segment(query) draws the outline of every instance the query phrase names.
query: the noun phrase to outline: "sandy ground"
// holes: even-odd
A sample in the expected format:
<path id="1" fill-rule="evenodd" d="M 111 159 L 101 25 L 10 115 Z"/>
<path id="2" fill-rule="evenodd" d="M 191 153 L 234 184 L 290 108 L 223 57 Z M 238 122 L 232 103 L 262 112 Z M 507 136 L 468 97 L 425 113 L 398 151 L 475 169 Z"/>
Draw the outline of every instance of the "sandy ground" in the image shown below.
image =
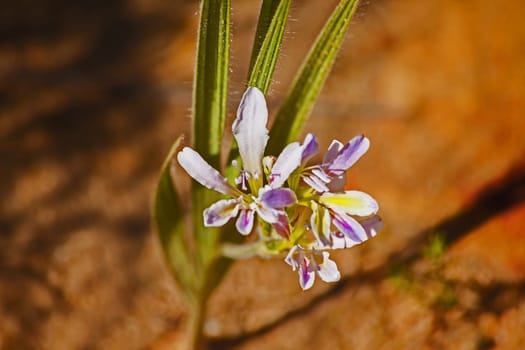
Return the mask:
<path id="1" fill-rule="evenodd" d="M 351 32 L 307 126 L 326 147 L 334 137 L 344 141 L 362 132 L 373 142 L 369 152 L 350 173 L 349 186 L 369 192 L 379 201 L 386 227 L 377 238 L 352 250 L 334 254 L 344 276 L 338 285 L 318 283 L 311 291 L 301 292 L 296 275 L 282 261 L 250 260 L 235 263 L 211 299 L 207 325 L 211 349 L 525 349 L 525 183 L 525 27 L 521 18 L 525 8 L 522 1 L 374 0 L 363 2 L 351 26 Z M 172 141 L 181 133 L 188 134 L 198 1 L 74 1 L 53 0 L 36 4 L 25 0 L 3 6 L 0 20 L 0 349 L 175 349 L 188 315 L 163 261 L 158 241 L 150 227 L 149 206 L 159 167 Z M 276 111 L 305 52 L 336 1 L 294 1 L 282 54 L 269 97 L 270 111 Z M 230 122 L 243 89 L 258 5 L 254 0 L 233 1 Z"/>

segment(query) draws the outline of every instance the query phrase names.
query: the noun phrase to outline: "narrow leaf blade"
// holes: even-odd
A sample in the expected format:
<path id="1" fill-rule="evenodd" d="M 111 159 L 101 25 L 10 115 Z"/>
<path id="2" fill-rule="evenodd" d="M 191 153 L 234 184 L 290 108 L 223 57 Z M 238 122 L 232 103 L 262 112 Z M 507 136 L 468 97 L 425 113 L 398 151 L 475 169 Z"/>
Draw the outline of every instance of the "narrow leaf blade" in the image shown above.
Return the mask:
<path id="1" fill-rule="evenodd" d="M 287 21 L 290 5 L 290 0 L 263 0 L 257 28 L 254 40 L 249 73 L 248 85 L 257 87 L 265 94 L 267 93 L 276 64 L 280 49 Z"/>
<path id="2" fill-rule="evenodd" d="M 202 0 L 198 41 L 197 48 L 197 60 L 194 87 L 193 122 L 193 147 L 214 168 L 219 169 L 220 165 L 221 143 L 227 104 L 228 70 L 230 50 L 230 0 Z M 212 227 L 204 227 L 202 214 L 205 208 L 220 198 L 218 194 L 203 187 L 194 181 L 192 187 L 192 209 L 193 229 L 195 241 L 195 251 L 198 265 L 199 291 L 201 299 L 208 291 L 208 281 L 215 274 L 223 274 L 213 267 L 213 262 L 218 258 L 221 238 L 219 229 Z"/>
<path id="3" fill-rule="evenodd" d="M 223 134 L 227 103 L 228 71 L 230 44 L 230 0 L 202 0 L 201 5 L 201 12 L 199 32 L 197 47 L 197 59 L 195 75 L 193 100 L 193 144 L 196 151 L 200 154 L 213 166 L 217 168 L 219 166 L 221 139 Z"/>
<path id="4" fill-rule="evenodd" d="M 290 0 L 263 0 L 261 8 L 252 51 L 251 58 L 248 81 L 248 86 L 255 86 L 265 94 L 267 93 L 269 88 L 279 54 L 286 25 L 290 6 Z M 239 160 L 238 146 L 234 141 L 227 163 L 231 164 L 233 160 Z M 235 177 L 237 170 L 229 164 L 226 169 L 226 177 L 231 180 Z"/>
<path id="5" fill-rule="evenodd" d="M 352 16 L 357 8 L 358 0 L 341 0 L 324 27 L 310 51 L 293 83 L 292 87 L 275 120 L 270 132 L 270 141 L 269 148 L 270 154 L 276 154 L 287 144 L 296 140 L 299 136 L 316 99 L 332 66 L 342 42 Z"/>
<path id="6" fill-rule="evenodd" d="M 153 206 L 153 219 L 155 228 L 160 240 L 166 261 L 175 278 L 182 290 L 188 297 L 192 297 L 196 287 L 194 278 L 195 272 L 195 267 L 185 239 L 186 234 L 183 219 L 184 215 L 180 201 L 172 177 L 170 169 L 171 162 L 180 144 L 181 138 L 179 137 L 175 142 L 170 150 L 161 170 L 161 175 L 156 189 Z"/>

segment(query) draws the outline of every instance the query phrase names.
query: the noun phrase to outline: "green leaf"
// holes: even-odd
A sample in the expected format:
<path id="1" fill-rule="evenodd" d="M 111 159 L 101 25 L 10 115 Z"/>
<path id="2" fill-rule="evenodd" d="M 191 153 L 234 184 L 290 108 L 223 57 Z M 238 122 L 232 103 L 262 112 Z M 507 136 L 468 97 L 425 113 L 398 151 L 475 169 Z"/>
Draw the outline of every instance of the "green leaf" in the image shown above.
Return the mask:
<path id="1" fill-rule="evenodd" d="M 265 95 L 268 91 L 275 68 L 281 45 L 290 7 L 290 0 L 263 0 L 261 8 L 252 50 L 248 81 L 248 86 L 254 86 L 259 88 Z M 228 159 L 228 165 L 234 160 L 239 160 L 239 154 L 237 145 L 234 140 Z M 230 181 L 236 176 L 237 170 L 230 165 L 226 166 L 226 176 Z"/>
<path id="2" fill-rule="evenodd" d="M 263 0 L 260 13 L 253 46 L 249 72 L 248 85 L 257 87 L 265 94 L 267 93 L 276 64 L 280 49 L 290 7 L 290 0 Z"/>
<path id="3" fill-rule="evenodd" d="M 193 123 L 193 145 L 195 150 L 214 167 L 219 169 L 220 165 L 221 143 L 227 104 L 228 71 L 230 44 L 230 0 L 202 0 L 197 49 L 197 59 L 194 88 Z M 203 187 L 198 183 L 192 182 L 192 207 L 193 227 L 199 279 L 199 292 L 202 297 L 209 292 L 208 279 L 217 277 L 211 276 L 215 273 L 222 274 L 222 270 L 214 269 L 212 265 L 219 255 L 220 230 L 216 228 L 203 226 L 203 211 L 213 202 L 220 199 L 220 195 Z"/>
<path id="4" fill-rule="evenodd" d="M 270 133 L 269 154 L 278 154 L 285 145 L 298 139 L 309 114 L 331 68 L 338 52 L 352 16 L 358 4 L 358 0 L 341 0 L 316 40 L 293 83 L 292 87 L 275 120 Z"/>
<path id="5" fill-rule="evenodd" d="M 202 0 L 201 5 L 201 13 L 197 47 L 197 59 L 194 86 L 193 117 L 193 144 L 196 151 L 200 154 L 213 166 L 219 168 L 220 150 L 227 104 L 228 71 L 230 44 L 230 0 Z"/>
<path id="6" fill-rule="evenodd" d="M 195 268 L 185 237 L 186 233 L 183 221 L 184 214 L 174 184 L 171 173 L 171 163 L 175 153 L 179 146 L 181 138 L 179 137 L 172 146 L 168 155 L 162 167 L 159 182 L 155 194 L 153 209 L 153 216 L 155 228 L 161 243 L 167 263 L 175 278 L 185 295 L 191 298 L 194 294 L 196 289 Z"/>

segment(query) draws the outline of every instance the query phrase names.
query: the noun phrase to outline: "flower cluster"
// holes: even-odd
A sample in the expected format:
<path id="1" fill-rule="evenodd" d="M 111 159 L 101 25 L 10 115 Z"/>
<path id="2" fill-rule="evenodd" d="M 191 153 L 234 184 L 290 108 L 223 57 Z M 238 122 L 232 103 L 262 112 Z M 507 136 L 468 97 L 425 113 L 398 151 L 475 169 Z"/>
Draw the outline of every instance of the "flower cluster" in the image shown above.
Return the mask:
<path id="1" fill-rule="evenodd" d="M 340 280 L 340 274 L 334 261 L 330 260 L 328 250 L 348 248 L 365 241 L 376 234 L 382 223 L 377 214 L 378 204 L 372 197 L 361 191 L 345 190 L 346 172 L 369 148 L 369 140 L 361 134 L 345 144 L 333 140 L 320 164 L 309 165 L 308 161 L 317 154 L 319 146 L 314 134 L 307 134 L 302 144 L 294 142 L 286 146 L 279 156 L 263 156 L 269 138 L 267 129 L 268 113 L 264 95 L 256 87 L 249 87 L 243 96 L 232 129 L 239 149 L 241 164 L 235 164 L 240 172 L 232 184 L 209 164 L 193 149 L 186 147 L 177 156 L 179 163 L 189 175 L 204 186 L 228 196 L 212 205 L 203 212 L 205 226 L 222 226 L 232 219 L 236 219 L 236 228 L 243 236 L 255 232 L 259 238 L 258 253 L 262 255 L 285 256 L 285 262 L 298 272 L 300 285 L 305 290 L 312 286 L 316 276 L 327 282 Z"/>

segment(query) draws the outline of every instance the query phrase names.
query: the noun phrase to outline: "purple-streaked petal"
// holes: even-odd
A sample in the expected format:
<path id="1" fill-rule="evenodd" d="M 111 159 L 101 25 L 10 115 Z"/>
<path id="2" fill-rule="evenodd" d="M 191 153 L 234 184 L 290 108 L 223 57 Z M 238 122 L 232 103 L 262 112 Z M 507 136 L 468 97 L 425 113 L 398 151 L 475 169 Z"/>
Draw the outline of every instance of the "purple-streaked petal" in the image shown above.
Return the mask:
<path id="1" fill-rule="evenodd" d="M 189 175 L 202 185 L 210 189 L 212 189 L 223 194 L 234 196 L 240 192 L 234 187 L 216 170 L 212 167 L 195 151 L 188 147 L 186 147 L 178 153 L 177 158 L 179 163 Z"/>
<path id="2" fill-rule="evenodd" d="M 311 263 L 309 259 L 305 256 L 303 256 L 298 268 L 299 278 L 299 282 L 302 289 L 305 290 L 309 289 L 312 287 L 315 280 L 315 272 L 311 267 Z"/>
<path id="3" fill-rule="evenodd" d="M 318 143 L 316 138 L 314 134 L 308 133 L 305 137 L 302 147 L 303 151 L 302 152 L 301 158 L 301 162 L 304 163 L 307 161 L 318 152 Z"/>
<path id="4" fill-rule="evenodd" d="M 337 140 L 333 140 L 329 147 L 328 148 L 326 153 L 323 159 L 323 164 L 326 164 L 332 162 L 337 156 L 343 147 L 344 146 L 341 142 Z"/>
<path id="5" fill-rule="evenodd" d="M 321 193 L 329 191 L 329 189 L 326 185 L 321 179 L 314 175 L 308 175 L 302 177 L 303 181 L 313 189 L 316 191 Z"/>
<path id="6" fill-rule="evenodd" d="M 204 225 L 208 227 L 215 227 L 222 226 L 228 222 L 232 218 L 237 216 L 239 209 L 239 199 L 230 199 L 228 200 L 221 200 L 211 205 L 211 206 L 204 210 L 203 214 L 204 220 Z"/>
<path id="7" fill-rule="evenodd" d="M 346 191 L 343 193 L 334 193 L 326 192 L 321 195 L 318 202 L 335 211 L 353 215 L 362 216 L 366 216 L 377 213 L 378 209 L 379 209 L 378 204 L 370 195 L 360 191 Z"/>
<path id="8" fill-rule="evenodd" d="M 262 176 L 261 171 L 261 162 L 268 139 L 268 131 L 266 127 L 268 119 L 268 113 L 265 99 L 263 93 L 258 89 L 254 87 L 249 87 L 244 94 L 237 111 L 237 116 L 233 123 L 232 129 L 233 135 L 238 144 L 240 156 L 241 156 L 243 169 L 251 173 L 255 176 Z"/>
<path id="9" fill-rule="evenodd" d="M 262 204 L 267 207 L 272 208 L 283 208 L 291 205 L 297 202 L 297 198 L 294 192 L 288 188 L 267 189 L 267 186 L 259 190 L 259 199 Z"/>
<path id="10" fill-rule="evenodd" d="M 240 215 L 236 221 L 236 227 L 238 231 L 239 232 L 243 235 L 248 235 L 252 231 L 254 222 L 254 211 L 250 209 L 244 209 L 240 211 Z"/>
<path id="11" fill-rule="evenodd" d="M 274 188 L 281 187 L 288 178 L 291 173 L 300 166 L 301 162 L 301 157 L 303 150 L 298 142 L 293 142 L 286 146 L 278 157 L 274 164 L 272 168 L 269 180 L 269 184 Z"/>
<path id="12" fill-rule="evenodd" d="M 353 241 L 357 243 L 361 243 L 367 240 L 368 238 L 365 230 L 359 222 L 351 217 L 343 213 L 334 213 L 332 218 L 332 222 L 335 227 L 347 237 Z"/>
<path id="13" fill-rule="evenodd" d="M 347 170 L 369 149 L 370 143 L 368 139 L 363 135 L 355 137 L 351 140 L 341 149 L 336 157 L 330 162 L 326 166 L 329 173 L 333 173 L 339 175 L 343 172 Z"/>
<path id="14" fill-rule="evenodd" d="M 284 211 L 277 209 L 272 208 L 261 205 L 255 205 L 254 208 L 257 213 L 261 218 L 263 220 L 268 223 L 272 224 L 278 222 L 280 216 Z"/>
<path id="15" fill-rule="evenodd" d="M 330 248 L 333 249 L 345 249 L 350 248 L 360 243 L 351 239 L 344 234 L 340 232 L 333 232 L 331 236 L 331 243 Z"/>
<path id="16" fill-rule="evenodd" d="M 381 218 L 379 216 L 375 215 L 371 217 L 359 221 L 365 230 L 368 237 L 370 238 L 376 236 L 377 233 L 381 230 L 383 226 L 383 222 Z"/>
<path id="17" fill-rule="evenodd" d="M 288 239 L 290 235 L 290 226 L 289 222 L 288 217 L 284 211 L 280 211 L 278 215 L 277 220 L 276 222 L 272 223 L 272 227 L 276 230 L 277 233 L 283 237 L 283 238 Z"/>
<path id="18" fill-rule="evenodd" d="M 329 258 L 329 252 L 322 252 L 323 260 L 321 264 L 317 264 L 317 274 L 323 281 L 328 282 L 335 282 L 339 280 L 341 276 L 337 266 L 335 262 Z"/>
<path id="19" fill-rule="evenodd" d="M 284 210 L 276 209 L 268 207 L 261 205 L 256 205 L 255 209 L 257 213 L 264 222 L 270 223 L 277 232 L 278 233 L 285 238 L 288 238 L 290 233 L 290 227 L 288 217 Z"/>

